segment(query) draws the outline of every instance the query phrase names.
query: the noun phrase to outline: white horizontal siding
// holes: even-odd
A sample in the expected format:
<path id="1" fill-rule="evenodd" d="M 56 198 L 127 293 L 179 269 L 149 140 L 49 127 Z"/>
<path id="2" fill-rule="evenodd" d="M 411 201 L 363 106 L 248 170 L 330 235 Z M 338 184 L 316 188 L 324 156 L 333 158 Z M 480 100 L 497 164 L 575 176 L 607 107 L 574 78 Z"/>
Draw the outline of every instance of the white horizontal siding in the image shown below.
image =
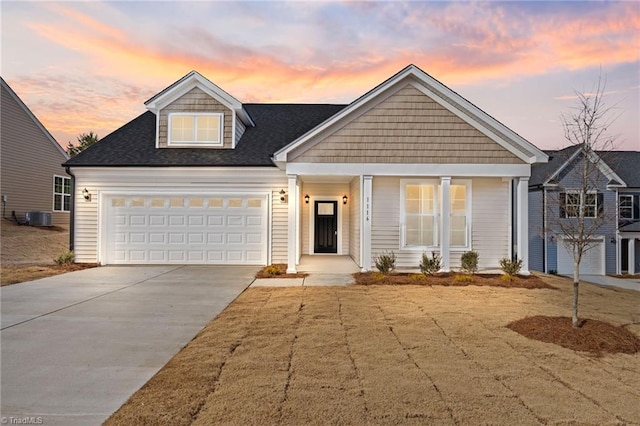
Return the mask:
<path id="1" fill-rule="evenodd" d="M 279 191 L 287 185 L 286 174 L 274 168 L 253 168 L 249 169 L 225 168 L 160 168 L 76 168 L 72 170 L 76 176 L 75 236 L 74 245 L 77 261 L 83 263 L 99 261 L 99 205 L 101 194 L 108 192 L 155 192 L 159 194 L 174 193 L 209 193 L 218 191 L 223 192 L 272 192 L 272 226 L 270 230 L 272 258 L 272 262 L 286 262 L 287 212 L 286 203 L 281 205 Z M 81 193 L 85 187 L 92 194 L 91 201 L 85 201 Z"/>
<path id="2" fill-rule="evenodd" d="M 479 253 L 479 268 L 499 268 L 499 259 L 508 257 L 509 249 L 510 206 L 509 199 L 509 182 L 494 178 L 475 178 L 472 183 L 473 187 L 472 208 L 472 249 Z"/>
<path id="3" fill-rule="evenodd" d="M 508 183 L 498 178 L 475 178 L 471 180 L 472 220 L 471 228 L 472 250 L 479 252 L 479 268 L 498 268 L 500 258 L 508 256 L 510 210 L 508 192 L 509 188 Z M 373 177 L 372 218 L 372 265 L 375 265 L 375 258 L 386 251 L 393 251 L 397 257 L 397 267 L 417 269 L 423 251 L 400 249 L 400 178 L 394 177 Z M 462 251 L 453 249 L 450 253 L 450 265 L 454 268 L 459 268 Z"/>
<path id="4" fill-rule="evenodd" d="M 332 200 L 338 197 L 341 199 L 343 195 L 349 196 L 350 188 L 348 183 L 324 183 L 311 182 L 307 183 L 303 183 L 301 190 L 301 197 L 303 201 L 301 205 L 302 221 L 302 254 L 313 254 L 313 242 L 310 241 L 310 217 L 313 213 L 313 202 L 308 204 L 304 203 L 304 196 L 308 195 L 318 201 L 322 200 L 324 196 L 328 200 Z M 350 210 L 354 204 L 350 201 L 344 206 L 340 200 L 337 208 L 342 210 L 342 224 L 338 224 L 342 231 L 341 238 L 341 245 L 338 251 L 344 254 L 349 253 L 350 230 Z"/>

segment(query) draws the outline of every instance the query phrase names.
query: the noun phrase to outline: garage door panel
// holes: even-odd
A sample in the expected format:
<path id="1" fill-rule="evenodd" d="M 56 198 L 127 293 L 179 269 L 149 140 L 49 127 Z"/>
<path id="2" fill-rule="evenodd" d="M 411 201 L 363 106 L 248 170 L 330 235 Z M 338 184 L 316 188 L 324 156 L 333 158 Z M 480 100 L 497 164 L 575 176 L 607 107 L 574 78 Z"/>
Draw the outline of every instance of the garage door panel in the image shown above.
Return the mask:
<path id="1" fill-rule="evenodd" d="M 233 215 L 235 216 L 227 216 L 227 226 L 233 227 L 234 226 L 238 227 L 244 225 L 244 218 L 245 217 Z"/>
<path id="2" fill-rule="evenodd" d="M 184 197 L 172 195 L 161 196 L 133 197 L 117 195 L 108 199 L 105 205 L 108 222 L 106 232 L 106 263 L 175 263 L 208 264 L 265 264 L 267 259 L 267 216 L 268 198 L 248 195 L 239 196 L 233 195 L 192 195 Z"/>
<path id="3" fill-rule="evenodd" d="M 222 216 L 216 215 L 209 215 L 207 219 L 207 224 L 210 226 L 221 226 L 224 224 L 224 220 Z"/>
<path id="4" fill-rule="evenodd" d="M 580 274 L 589 275 L 604 275 L 604 242 L 602 241 L 596 244 L 584 253 L 580 265 Z M 573 274 L 574 264 L 573 256 L 565 246 L 560 242 L 558 243 L 557 258 L 558 274 L 569 275 Z"/>
<path id="5" fill-rule="evenodd" d="M 149 220 L 150 227 L 151 226 L 166 226 L 166 218 L 165 216 L 157 215 L 150 215 Z"/>

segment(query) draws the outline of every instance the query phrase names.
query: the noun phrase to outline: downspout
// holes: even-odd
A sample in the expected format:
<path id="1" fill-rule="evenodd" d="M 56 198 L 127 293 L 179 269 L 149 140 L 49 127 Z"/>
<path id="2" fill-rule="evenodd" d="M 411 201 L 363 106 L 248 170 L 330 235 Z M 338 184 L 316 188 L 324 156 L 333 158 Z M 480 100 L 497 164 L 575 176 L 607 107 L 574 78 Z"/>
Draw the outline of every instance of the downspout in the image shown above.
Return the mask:
<path id="1" fill-rule="evenodd" d="M 548 258 L 548 241 L 547 216 L 546 212 L 547 204 L 547 191 L 546 187 L 542 187 L 542 215 L 543 237 L 543 253 L 542 251 L 543 269 L 544 273 L 548 273 L 547 256 Z"/>
<path id="2" fill-rule="evenodd" d="M 512 228 L 511 237 L 511 259 L 516 261 L 517 257 L 517 238 L 516 225 L 517 217 L 516 198 L 515 194 L 516 188 L 516 184 L 515 179 L 511 179 L 510 189 L 511 207 L 511 230 Z"/>
<path id="3" fill-rule="evenodd" d="M 70 208 L 69 231 L 69 250 L 74 252 L 75 228 L 75 175 L 71 172 L 70 167 L 66 166 L 65 169 L 66 173 L 71 177 L 71 187 Z"/>

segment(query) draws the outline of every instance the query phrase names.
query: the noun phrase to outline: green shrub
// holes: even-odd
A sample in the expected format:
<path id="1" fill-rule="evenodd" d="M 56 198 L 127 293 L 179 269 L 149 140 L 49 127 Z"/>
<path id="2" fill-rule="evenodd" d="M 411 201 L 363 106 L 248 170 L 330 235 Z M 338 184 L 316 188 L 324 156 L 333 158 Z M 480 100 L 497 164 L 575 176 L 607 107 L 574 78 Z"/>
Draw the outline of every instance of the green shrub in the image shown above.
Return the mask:
<path id="1" fill-rule="evenodd" d="M 471 282 L 473 281 L 473 277 L 471 275 L 467 275 L 457 274 L 454 278 L 456 282 Z"/>
<path id="2" fill-rule="evenodd" d="M 390 272 L 395 269 L 396 257 L 395 253 L 392 250 L 390 253 L 386 252 L 378 256 L 375 260 L 375 264 L 378 271 L 384 274 L 388 274 Z"/>
<path id="3" fill-rule="evenodd" d="M 511 260 L 507 258 L 500 259 L 500 267 L 504 274 L 509 276 L 514 277 L 519 274 L 522 266 L 522 260 Z"/>
<path id="4" fill-rule="evenodd" d="M 270 275 L 281 275 L 282 271 L 281 270 L 278 266 L 274 265 L 269 265 L 264 269 L 264 273 Z"/>
<path id="5" fill-rule="evenodd" d="M 553 275 L 557 275 L 557 273 L 558 273 L 556 269 L 550 269 L 549 272 L 549 274 Z"/>
<path id="6" fill-rule="evenodd" d="M 75 256 L 73 251 L 67 251 L 58 255 L 54 260 L 56 264 L 61 265 L 66 265 L 71 264 L 75 261 Z"/>
<path id="7" fill-rule="evenodd" d="M 479 256 L 477 252 L 469 251 L 462 254 L 461 259 L 461 267 L 464 272 L 470 274 L 477 272 L 478 266 L 478 262 Z"/>
<path id="8" fill-rule="evenodd" d="M 427 253 L 422 253 L 421 261 L 419 266 L 422 273 L 426 275 L 432 275 L 437 272 L 441 269 L 441 259 L 438 253 L 432 252 L 431 259 L 425 254 Z"/>

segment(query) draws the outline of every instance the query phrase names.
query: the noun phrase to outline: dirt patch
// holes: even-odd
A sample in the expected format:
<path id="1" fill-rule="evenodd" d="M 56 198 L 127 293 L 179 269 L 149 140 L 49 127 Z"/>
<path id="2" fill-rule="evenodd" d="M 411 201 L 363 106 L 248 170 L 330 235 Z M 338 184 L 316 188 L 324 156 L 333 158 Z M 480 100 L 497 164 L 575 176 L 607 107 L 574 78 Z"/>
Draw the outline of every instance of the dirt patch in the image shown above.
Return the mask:
<path id="1" fill-rule="evenodd" d="M 452 425 L 475 424 L 640 424 L 640 354 L 605 354 L 600 358 L 554 345 L 532 340 L 510 330 L 505 325 L 527 316 L 558 316 L 571 311 L 571 281 L 562 277 L 542 277 L 558 290 L 483 287 L 427 286 L 383 286 L 251 288 L 244 292 L 108 420 L 105 425 L 153 424 L 190 425 L 226 424 L 230 425 L 369 424 L 448 424 Z M 635 323 L 625 328 L 640 336 L 640 293 L 627 290 L 613 290 L 585 284 L 581 286 L 581 309 L 584 316 L 617 325 Z"/>
<path id="2" fill-rule="evenodd" d="M 598 355 L 605 353 L 613 354 L 618 353 L 635 354 L 640 352 L 640 338 L 621 326 L 614 326 L 606 322 L 590 319 L 581 320 L 579 328 L 573 328 L 571 318 L 565 317 L 532 316 L 510 323 L 507 327 L 529 338 L 549 343 L 553 343 L 572 350 L 588 352 Z"/>
<path id="3" fill-rule="evenodd" d="M 84 269 L 91 268 L 98 266 L 97 264 L 74 264 L 58 265 L 54 264 L 52 265 L 11 265 L 2 267 L 0 273 L 0 285 L 4 286 L 38 279 Z"/>
<path id="4" fill-rule="evenodd" d="M 413 273 L 398 273 L 384 274 L 376 272 L 353 273 L 357 285 L 410 285 L 441 286 L 488 286 L 508 288 L 551 289 L 556 288 L 548 284 L 539 277 L 535 275 L 514 277 L 512 280 L 504 280 L 502 274 L 480 274 L 468 275 L 452 273 L 440 273 L 432 275 L 428 275 Z"/>
<path id="5" fill-rule="evenodd" d="M 54 264 L 54 259 L 60 254 L 67 251 L 69 247 L 69 232 L 67 228 L 61 227 L 43 227 L 21 226 L 10 220 L 3 219 L 0 223 L 1 246 L 0 251 L 0 261 L 3 267 L 9 265 L 29 265 Z"/>
<path id="6" fill-rule="evenodd" d="M 298 273 L 294 274 L 286 273 L 287 265 L 285 264 L 273 264 L 267 266 L 263 268 L 256 274 L 255 278 L 303 278 L 309 275 L 305 273 Z"/>

